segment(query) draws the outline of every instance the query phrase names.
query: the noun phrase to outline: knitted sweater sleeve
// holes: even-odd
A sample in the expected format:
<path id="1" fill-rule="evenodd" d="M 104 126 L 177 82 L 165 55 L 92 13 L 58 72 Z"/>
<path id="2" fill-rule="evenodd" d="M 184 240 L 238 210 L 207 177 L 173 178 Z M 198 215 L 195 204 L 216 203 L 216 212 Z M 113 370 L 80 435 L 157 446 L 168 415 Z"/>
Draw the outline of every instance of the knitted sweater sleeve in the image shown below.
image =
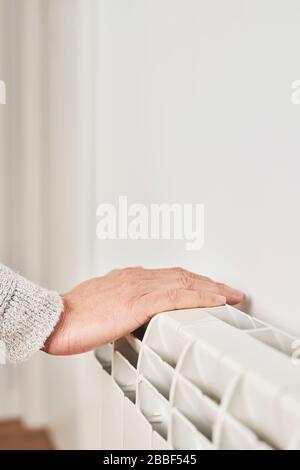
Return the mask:
<path id="1" fill-rule="evenodd" d="M 18 274 L 15 273 L 5 266 L 0 263 L 0 339 L 2 348 L 4 348 L 7 359 L 11 362 L 17 363 L 25 360 L 33 353 L 41 349 L 53 330 L 63 310 L 63 302 L 58 293 L 52 292 L 42 288 L 30 282 Z"/>

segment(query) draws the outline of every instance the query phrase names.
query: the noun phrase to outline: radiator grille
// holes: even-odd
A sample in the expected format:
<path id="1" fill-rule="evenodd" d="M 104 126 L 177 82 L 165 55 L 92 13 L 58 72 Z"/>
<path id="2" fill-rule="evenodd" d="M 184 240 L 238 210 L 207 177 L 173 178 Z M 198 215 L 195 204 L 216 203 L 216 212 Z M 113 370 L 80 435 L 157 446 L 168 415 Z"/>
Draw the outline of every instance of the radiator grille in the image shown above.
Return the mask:
<path id="1" fill-rule="evenodd" d="M 300 366 L 293 359 L 295 339 L 282 332 L 230 306 L 216 308 L 183 310 L 158 315 L 150 322 L 141 341 L 141 333 L 132 335 L 100 348 L 95 353 L 102 377 L 101 449 L 251 449 L 300 449 Z"/>

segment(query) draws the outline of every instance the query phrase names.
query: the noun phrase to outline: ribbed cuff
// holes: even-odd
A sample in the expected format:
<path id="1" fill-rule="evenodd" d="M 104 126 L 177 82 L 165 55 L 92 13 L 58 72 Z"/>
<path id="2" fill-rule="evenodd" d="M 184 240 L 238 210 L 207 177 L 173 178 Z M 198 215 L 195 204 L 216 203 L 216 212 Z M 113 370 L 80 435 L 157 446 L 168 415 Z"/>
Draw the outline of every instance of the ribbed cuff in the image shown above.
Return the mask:
<path id="1" fill-rule="evenodd" d="M 33 353 L 43 348 L 45 341 L 49 337 L 58 321 L 63 310 L 63 301 L 58 293 L 49 291 L 34 284 L 0 264 L 0 339 L 5 343 L 6 356 L 9 361 L 16 363 L 24 361 Z"/>

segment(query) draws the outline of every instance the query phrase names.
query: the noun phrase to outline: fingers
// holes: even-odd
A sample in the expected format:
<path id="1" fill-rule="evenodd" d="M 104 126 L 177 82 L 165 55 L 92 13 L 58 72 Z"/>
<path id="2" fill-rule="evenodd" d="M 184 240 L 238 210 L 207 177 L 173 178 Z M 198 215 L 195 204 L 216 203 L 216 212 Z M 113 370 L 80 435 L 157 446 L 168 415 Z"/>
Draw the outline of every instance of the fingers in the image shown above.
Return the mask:
<path id="1" fill-rule="evenodd" d="M 178 288 L 190 290 L 209 291 L 226 297 L 226 302 L 232 305 L 241 302 L 243 298 L 243 293 L 235 290 L 226 285 L 212 282 L 205 281 L 195 278 L 184 278 L 178 279 L 174 278 L 166 279 L 148 280 L 144 282 L 142 287 L 144 292 L 142 293 L 145 294 L 150 293 L 159 290 L 178 289 Z"/>
<path id="2" fill-rule="evenodd" d="M 148 280 L 158 281 L 161 284 L 165 284 L 170 283 L 170 287 L 189 289 L 206 289 L 219 294 L 226 296 L 228 304 L 235 304 L 241 302 L 243 298 L 243 293 L 234 289 L 233 289 L 226 285 L 221 283 L 217 283 L 208 277 L 197 274 L 181 268 L 166 268 L 162 269 L 143 269 L 143 277 Z"/>
<path id="3" fill-rule="evenodd" d="M 175 267 L 173 268 L 150 269 L 143 269 L 144 274 L 142 275 L 147 279 L 156 279 L 173 278 L 175 279 L 180 278 L 185 276 L 185 277 L 197 279 L 202 280 L 211 281 L 211 279 L 205 276 L 199 274 L 193 273 L 189 271 L 179 267 Z"/>
<path id="4" fill-rule="evenodd" d="M 212 292 L 222 295 L 226 297 L 226 302 L 231 305 L 233 305 L 239 303 L 243 300 L 244 296 L 244 294 L 243 293 L 228 286 L 224 284 L 212 282 L 203 282 L 202 284 L 202 288 L 206 289 Z"/>
<path id="5" fill-rule="evenodd" d="M 237 304 L 243 300 L 243 293 L 232 288 L 224 284 L 215 282 L 208 277 L 196 274 L 181 268 L 146 269 L 139 267 L 125 268 L 127 269 L 113 271 L 112 275 L 121 276 L 122 282 L 127 282 L 135 292 L 135 296 L 137 292 L 141 295 L 150 294 L 151 292 L 162 291 L 173 289 L 177 289 L 194 290 L 204 292 L 206 291 L 226 297 L 226 302 L 231 305 Z"/>
<path id="6" fill-rule="evenodd" d="M 141 297 L 137 302 L 136 306 L 138 317 L 146 317 L 141 319 L 146 321 L 146 320 L 157 314 L 157 313 L 179 309 L 195 308 L 202 307 L 214 307 L 224 305 L 226 302 L 226 297 L 209 291 L 203 291 L 183 289 L 171 289 L 164 291 L 152 292 Z"/>

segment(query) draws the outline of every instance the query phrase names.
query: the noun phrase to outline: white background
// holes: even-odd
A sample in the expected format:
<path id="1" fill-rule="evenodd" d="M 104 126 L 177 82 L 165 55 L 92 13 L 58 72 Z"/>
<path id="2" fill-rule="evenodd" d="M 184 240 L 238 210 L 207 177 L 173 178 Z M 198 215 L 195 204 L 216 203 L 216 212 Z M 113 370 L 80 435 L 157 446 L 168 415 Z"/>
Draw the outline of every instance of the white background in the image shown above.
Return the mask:
<path id="1" fill-rule="evenodd" d="M 300 7 L 297 1 L 201 1 L 153 1 L 103 2 L 102 53 L 101 69 L 102 97 L 98 107 L 101 113 L 101 156 L 94 186 L 99 188 L 99 200 L 114 201 L 119 194 L 126 194 L 132 202 L 197 202 L 205 204 L 206 217 L 204 250 L 186 253 L 182 242 L 117 242 L 97 244 L 101 266 L 109 268 L 115 264 L 179 264 L 198 271 L 202 271 L 232 284 L 246 292 L 252 313 L 300 336 L 299 306 L 297 300 L 299 290 L 300 238 L 299 205 L 300 106 L 291 105 L 291 83 L 300 76 Z M 100 265 L 96 257 L 95 269 Z"/>

